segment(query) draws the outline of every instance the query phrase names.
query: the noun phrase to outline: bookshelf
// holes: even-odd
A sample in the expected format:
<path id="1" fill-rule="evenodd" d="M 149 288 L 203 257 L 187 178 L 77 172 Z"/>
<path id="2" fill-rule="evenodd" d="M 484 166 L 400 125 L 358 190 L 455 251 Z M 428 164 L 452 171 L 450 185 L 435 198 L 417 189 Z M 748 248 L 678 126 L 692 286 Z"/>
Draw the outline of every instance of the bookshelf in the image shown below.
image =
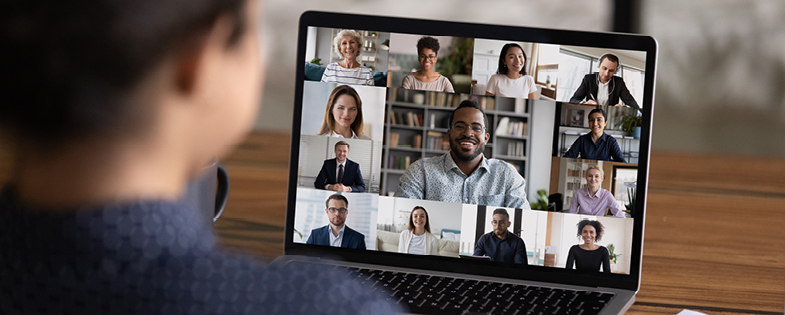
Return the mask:
<path id="1" fill-rule="evenodd" d="M 462 100 L 471 99 L 479 103 L 487 115 L 489 122 L 488 131 L 491 136 L 485 147 L 484 155 L 488 158 L 497 158 L 512 164 L 524 178 L 528 178 L 527 155 L 530 150 L 529 134 L 531 130 L 530 123 L 529 105 L 525 99 L 424 91 L 395 88 L 389 89 L 386 105 L 385 130 L 383 151 L 381 195 L 391 195 L 397 188 L 400 177 L 408 166 L 417 160 L 441 155 L 449 151 L 448 128 L 449 117 Z"/>

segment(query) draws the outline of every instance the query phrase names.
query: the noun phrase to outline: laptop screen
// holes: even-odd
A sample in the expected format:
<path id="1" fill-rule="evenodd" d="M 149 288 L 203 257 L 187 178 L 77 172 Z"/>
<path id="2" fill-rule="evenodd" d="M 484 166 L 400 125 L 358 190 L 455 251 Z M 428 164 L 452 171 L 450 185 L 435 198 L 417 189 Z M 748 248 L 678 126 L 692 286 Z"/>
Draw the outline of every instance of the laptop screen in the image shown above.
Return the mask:
<path id="1" fill-rule="evenodd" d="M 359 16 L 312 13 L 304 15 L 301 25 L 286 244 L 287 253 L 310 253 L 366 262 L 485 274 L 503 273 L 512 277 L 567 282 L 636 283 L 639 275 L 651 113 L 655 45 L 650 38 L 629 35 L 584 33 Z"/>

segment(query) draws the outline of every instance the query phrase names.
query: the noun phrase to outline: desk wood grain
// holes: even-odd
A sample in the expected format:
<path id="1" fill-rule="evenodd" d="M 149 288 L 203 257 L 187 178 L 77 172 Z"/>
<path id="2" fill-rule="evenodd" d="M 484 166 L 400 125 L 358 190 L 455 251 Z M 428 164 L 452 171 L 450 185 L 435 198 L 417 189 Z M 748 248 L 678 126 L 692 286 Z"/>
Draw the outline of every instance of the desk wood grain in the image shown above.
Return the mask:
<path id="1" fill-rule="evenodd" d="M 651 162 L 641 287 L 636 302 L 627 314 L 675 314 L 686 308 L 713 314 L 782 314 L 785 307 L 785 186 L 785 159 L 773 158 L 691 155 L 680 153 L 654 152 Z M 231 189 L 227 209 L 215 225 L 215 232 L 221 242 L 230 249 L 250 253 L 268 261 L 282 253 L 288 169 L 289 133 L 254 132 L 230 156 L 222 160 L 231 175 Z M 7 180 L 11 169 L 9 156 L 0 147 L 0 182 Z"/>

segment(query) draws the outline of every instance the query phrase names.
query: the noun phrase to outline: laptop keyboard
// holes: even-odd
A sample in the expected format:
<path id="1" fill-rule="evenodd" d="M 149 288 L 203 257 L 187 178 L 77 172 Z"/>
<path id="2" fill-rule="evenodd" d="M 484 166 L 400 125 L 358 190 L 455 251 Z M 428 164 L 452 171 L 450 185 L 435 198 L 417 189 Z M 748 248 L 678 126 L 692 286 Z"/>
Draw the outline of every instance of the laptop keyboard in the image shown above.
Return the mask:
<path id="1" fill-rule="evenodd" d="M 335 267 L 349 273 L 359 281 L 382 294 L 393 303 L 406 305 L 412 313 L 435 314 L 574 314 L 585 315 L 598 314 L 614 295 L 609 293 L 560 289 L 446 277 L 339 266 Z"/>

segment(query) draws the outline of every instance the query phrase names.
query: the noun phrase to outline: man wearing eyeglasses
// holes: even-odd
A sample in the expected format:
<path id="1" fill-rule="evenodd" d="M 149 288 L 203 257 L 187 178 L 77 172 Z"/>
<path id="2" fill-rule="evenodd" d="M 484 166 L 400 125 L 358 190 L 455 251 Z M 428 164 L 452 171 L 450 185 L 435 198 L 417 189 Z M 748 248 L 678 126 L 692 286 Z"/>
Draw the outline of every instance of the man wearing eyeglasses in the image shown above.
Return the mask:
<path id="1" fill-rule="evenodd" d="M 408 167 L 402 176 L 395 197 L 514 208 L 531 209 L 525 194 L 525 181 L 512 165 L 501 160 L 484 158 L 485 145 L 490 138 L 488 131 L 488 119 L 478 104 L 470 100 L 464 100 L 453 112 L 450 118 L 450 128 L 448 132 L 451 151 L 441 156 L 419 160 Z"/>
<path id="2" fill-rule="evenodd" d="M 312 230 L 306 244 L 310 244 L 337 247 L 360 249 L 366 249 L 364 235 L 346 226 L 345 224 L 348 213 L 348 200 L 345 196 L 336 193 L 327 198 L 325 211 L 329 219 L 329 224 L 325 226 Z"/>
<path id="3" fill-rule="evenodd" d="M 499 208 L 494 210 L 492 217 L 492 222 L 493 230 L 481 236 L 478 240 L 475 246 L 474 256 L 486 256 L 490 257 L 492 261 L 528 265 L 525 243 L 520 237 L 508 231 L 508 229 L 511 225 L 509 214 L 506 209 Z"/>

